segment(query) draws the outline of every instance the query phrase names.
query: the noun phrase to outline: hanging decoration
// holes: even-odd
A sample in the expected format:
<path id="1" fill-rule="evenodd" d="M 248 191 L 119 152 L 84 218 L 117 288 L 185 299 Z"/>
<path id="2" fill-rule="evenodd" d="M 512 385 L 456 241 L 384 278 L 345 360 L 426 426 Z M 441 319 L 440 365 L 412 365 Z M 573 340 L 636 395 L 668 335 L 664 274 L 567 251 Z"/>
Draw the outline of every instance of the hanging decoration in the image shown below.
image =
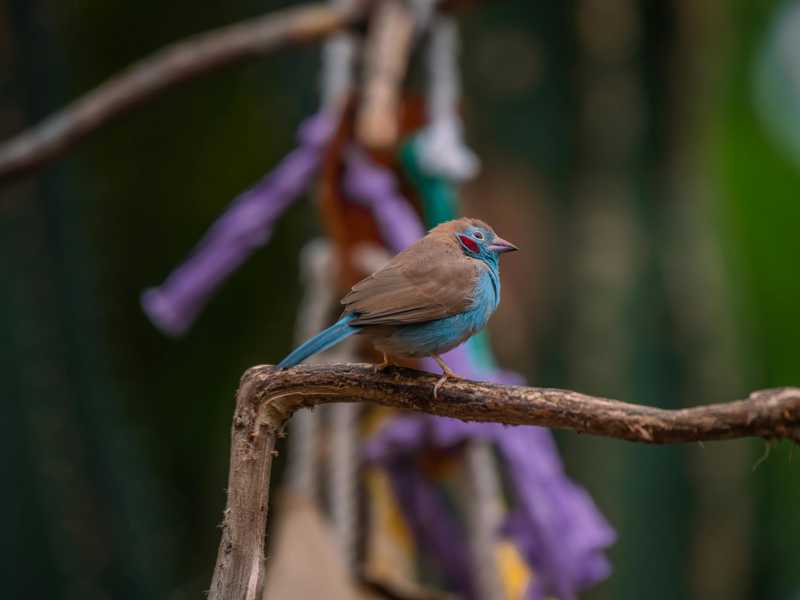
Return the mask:
<path id="1" fill-rule="evenodd" d="M 335 312 L 338 298 L 390 256 L 406 248 L 437 223 L 458 217 L 457 184 L 476 176 L 480 162 L 464 142 L 457 57 L 458 31 L 453 12 L 465 3 L 427 0 L 376 0 L 363 26 L 335 35 L 324 47 L 321 110 L 301 126 L 298 146 L 270 175 L 236 199 L 187 259 L 159 286 L 143 293 L 142 306 L 156 326 L 169 335 L 184 334 L 220 284 L 266 241 L 280 215 L 314 182 L 326 239 L 313 241 L 304 251 L 304 281 L 308 289 L 298 322 L 320 326 Z M 343 552 L 345 567 L 375 587 L 402 591 L 408 597 L 430 597 L 434 587 L 469 599 L 570 598 L 610 573 L 604 551 L 615 535 L 585 491 L 567 479 L 550 432 L 542 428 L 473 424 L 425 415 L 398 414 L 387 409 L 348 407 L 347 412 L 332 412 L 327 420 L 305 412 L 297 416 L 291 430 L 289 482 L 313 503 L 326 496 L 333 535 Z M 466 378 L 522 385 L 523 377 L 496 367 L 486 334 L 481 334 L 443 356 L 453 370 Z M 426 44 L 427 93 L 422 99 L 404 84 L 412 50 Z M 354 340 L 337 358 L 377 359 Z M 432 358 L 409 364 L 438 373 Z M 357 550 L 359 531 L 367 542 Z M 311 332 L 302 330 L 297 337 L 305 339 Z M 329 472 L 324 486 L 319 472 Z M 367 506 L 358 511 L 358 496 Z"/>
<path id="2" fill-rule="evenodd" d="M 238 269 L 254 251 L 268 242 L 274 225 L 280 217 L 306 190 L 320 164 L 324 150 L 335 128 L 334 115 L 322 112 L 311 117 L 301 125 L 298 134 L 299 146 L 285 158 L 276 169 L 251 188 L 240 195 L 208 231 L 187 260 L 173 271 L 161 286 L 145 290 L 141 298 L 143 309 L 155 326 L 168 335 L 179 336 L 187 331 L 208 301 L 225 279 Z"/>

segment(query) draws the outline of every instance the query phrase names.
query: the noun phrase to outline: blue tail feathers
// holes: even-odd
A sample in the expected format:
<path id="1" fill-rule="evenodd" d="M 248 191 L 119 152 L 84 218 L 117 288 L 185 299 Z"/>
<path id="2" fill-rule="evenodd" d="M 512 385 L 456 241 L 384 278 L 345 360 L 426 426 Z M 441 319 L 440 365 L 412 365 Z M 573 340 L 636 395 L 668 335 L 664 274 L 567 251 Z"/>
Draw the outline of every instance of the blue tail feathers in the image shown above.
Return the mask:
<path id="1" fill-rule="evenodd" d="M 281 369 L 288 368 L 296 365 L 312 355 L 325 350 L 331 347 L 359 331 L 360 327 L 353 327 L 348 324 L 357 316 L 353 314 L 348 314 L 331 326 L 305 342 L 293 351 L 276 366 Z"/>

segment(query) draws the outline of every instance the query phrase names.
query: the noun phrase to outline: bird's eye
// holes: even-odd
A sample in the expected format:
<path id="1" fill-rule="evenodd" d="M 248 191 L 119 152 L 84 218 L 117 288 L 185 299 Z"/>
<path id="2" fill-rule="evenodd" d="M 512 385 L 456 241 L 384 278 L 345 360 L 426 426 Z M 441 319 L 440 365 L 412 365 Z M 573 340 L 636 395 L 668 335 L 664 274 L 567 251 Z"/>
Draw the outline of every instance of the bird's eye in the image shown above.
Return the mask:
<path id="1" fill-rule="evenodd" d="M 473 234 L 475 239 L 482 240 L 484 239 L 484 235 L 479 231 L 477 231 Z"/>

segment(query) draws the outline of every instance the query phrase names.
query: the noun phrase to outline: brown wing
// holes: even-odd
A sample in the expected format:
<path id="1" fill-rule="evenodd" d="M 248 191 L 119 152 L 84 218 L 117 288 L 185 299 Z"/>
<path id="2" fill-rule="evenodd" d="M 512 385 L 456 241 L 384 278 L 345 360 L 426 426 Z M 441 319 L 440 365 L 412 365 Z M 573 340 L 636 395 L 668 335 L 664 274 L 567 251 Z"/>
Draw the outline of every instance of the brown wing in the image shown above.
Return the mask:
<path id="1" fill-rule="evenodd" d="M 424 238 L 396 256 L 380 270 L 356 284 L 341 301 L 345 306 L 345 313 L 358 313 L 358 317 L 352 321 L 351 325 L 398 325 L 430 321 L 454 315 L 467 309 L 471 304 L 479 267 L 474 260 L 467 258 L 459 248 L 445 239 L 430 236 Z"/>

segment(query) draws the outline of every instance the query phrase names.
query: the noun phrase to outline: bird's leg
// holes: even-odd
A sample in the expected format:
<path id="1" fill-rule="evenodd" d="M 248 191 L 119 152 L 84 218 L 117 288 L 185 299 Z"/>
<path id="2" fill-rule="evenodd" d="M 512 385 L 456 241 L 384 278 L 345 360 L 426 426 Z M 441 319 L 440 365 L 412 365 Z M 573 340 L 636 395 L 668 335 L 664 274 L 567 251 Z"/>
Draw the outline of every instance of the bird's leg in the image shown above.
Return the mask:
<path id="1" fill-rule="evenodd" d="M 387 367 L 392 364 L 386 352 L 382 352 L 383 356 L 383 360 L 381 363 L 373 365 L 373 369 L 374 373 L 378 373 Z"/>
<path id="2" fill-rule="evenodd" d="M 442 384 L 446 382 L 450 378 L 458 378 L 457 374 L 451 370 L 442 358 L 438 355 L 434 354 L 433 357 L 444 373 L 436 383 L 434 387 L 434 399 L 438 398 L 438 391 Z"/>

